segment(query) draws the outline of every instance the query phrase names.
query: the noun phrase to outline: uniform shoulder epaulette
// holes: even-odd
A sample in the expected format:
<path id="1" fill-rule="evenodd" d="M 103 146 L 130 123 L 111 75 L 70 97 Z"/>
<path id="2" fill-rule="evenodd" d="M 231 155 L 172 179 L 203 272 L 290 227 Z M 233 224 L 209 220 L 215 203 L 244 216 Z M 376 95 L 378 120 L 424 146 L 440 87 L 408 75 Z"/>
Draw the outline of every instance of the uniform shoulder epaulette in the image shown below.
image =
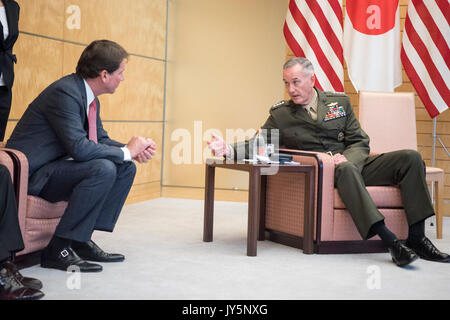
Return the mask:
<path id="1" fill-rule="evenodd" d="M 346 96 L 348 95 L 344 92 L 340 92 L 328 91 L 327 92 L 323 92 L 328 96 Z"/>
<path id="2" fill-rule="evenodd" d="M 271 107 L 271 110 L 274 110 L 282 106 L 287 105 L 287 101 L 283 100 L 281 100 L 281 101 L 275 104 Z"/>

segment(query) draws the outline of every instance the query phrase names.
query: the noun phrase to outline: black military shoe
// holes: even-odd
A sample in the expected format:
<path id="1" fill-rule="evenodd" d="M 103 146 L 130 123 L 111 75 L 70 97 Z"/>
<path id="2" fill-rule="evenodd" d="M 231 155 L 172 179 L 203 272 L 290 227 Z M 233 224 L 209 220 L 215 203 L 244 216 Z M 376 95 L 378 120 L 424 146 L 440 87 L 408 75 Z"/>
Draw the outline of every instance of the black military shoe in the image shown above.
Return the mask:
<path id="1" fill-rule="evenodd" d="M 37 279 L 28 277 L 24 277 L 19 271 L 19 270 L 16 265 L 11 262 L 5 262 L 3 266 L 11 272 L 16 278 L 18 280 L 25 286 L 33 289 L 38 290 L 42 289 L 43 285 L 41 281 Z"/>
<path id="2" fill-rule="evenodd" d="M 416 255 L 414 251 L 409 248 L 399 240 L 395 240 L 393 246 L 389 248 L 389 251 L 392 257 L 392 260 L 400 267 L 406 266 L 407 265 L 418 259 L 418 255 Z"/>
<path id="3" fill-rule="evenodd" d="M 106 253 L 97 245 L 91 240 L 84 243 L 72 241 L 72 247 L 75 251 L 82 259 L 91 261 L 102 262 L 119 262 L 124 261 L 125 258 L 124 255 L 115 253 Z"/>
<path id="4" fill-rule="evenodd" d="M 8 268 L 4 267 L 0 271 L 0 300 L 36 300 L 41 299 L 44 295 L 44 293 L 38 290 L 28 287 L 24 286 L 14 275 Z"/>
<path id="5" fill-rule="evenodd" d="M 450 257 L 448 254 L 440 252 L 432 243 L 428 238 L 424 236 L 423 238 L 418 241 L 406 241 L 406 245 L 414 251 L 420 258 L 431 261 L 447 263 L 450 263 Z"/>
<path id="6" fill-rule="evenodd" d="M 41 260 L 41 267 L 46 268 L 52 268 L 62 270 L 67 272 L 70 267 L 72 271 L 87 272 L 99 272 L 103 269 L 101 265 L 95 264 L 90 263 L 85 261 L 78 256 L 71 247 L 66 247 L 59 250 L 50 249 L 48 246 L 42 253 Z"/>

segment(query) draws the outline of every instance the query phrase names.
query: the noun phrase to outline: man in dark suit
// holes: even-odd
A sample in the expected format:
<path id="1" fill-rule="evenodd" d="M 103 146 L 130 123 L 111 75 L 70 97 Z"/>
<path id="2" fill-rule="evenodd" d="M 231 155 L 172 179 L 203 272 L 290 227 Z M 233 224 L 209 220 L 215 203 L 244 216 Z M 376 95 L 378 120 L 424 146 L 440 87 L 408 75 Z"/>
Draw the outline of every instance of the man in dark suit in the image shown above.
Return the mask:
<path id="1" fill-rule="evenodd" d="M 82 272 L 97 272 L 103 270 L 101 265 L 90 263 L 85 260 L 101 262 L 124 261 L 124 255 L 106 253 L 91 240 L 93 230 L 99 230 L 112 232 L 132 184 L 136 170 L 133 160 L 146 163 L 155 154 L 156 146 L 152 139 L 133 136 L 126 145 L 110 139 L 102 124 L 99 111 L 100 103 L 97 97 L 102 94 L 112 94 L 123 80 L 128 54 L 119 44 L 106 40 L 99 40 L 91 43 L 83 52 L 78 62 L 76 73 L 64 77 L 47 87 L 29 106 L 15 128 L 7 143 L 7 147 L 23 151 L 29 162 L 29 194 L 36 195 L 52 202 L 64 200 L 68 201 L 68 206 L 50 242 L 42 254 L 41 267 L 65 270 L 70 266 L 76 266 Z"/>
<path id="2" fill-rule="evenodd" d="M 314 87 L 315 79 L 314 70 L 310 61 L 305 58 L 294 58 L 285 63 L 283 70 L 283 81 L 292 100 L 276 103 L 270 110 L 270 115 L 262 129 L 278 131 L 279 144 L 294 149 L 331 153 L 335 164 L 335 185 L 353 220 L 362 238 L 367 239 L 378 234 L 390 252 L 393 260 L 399 266 L 405 266 L 420 257 L 427 260 L 450 263 L 450 256 L 439 251 L 424 234 L 424 220 L 434 214 L 426 183 L 423 162 L 420 154 L 413 150 L 402 150 L 369 157 L 369 137 L 361 128 L 347 96 L 341 93 L 323 92 Z M 365 185 L 399 185 L 409 226 L 409 235 L 406 243 L 402 243 L 384 224 L 384 217 L 378 210 L 367 190 Z M 234 159 L 247 158 L 253 154 L 252 141 L 241 142 L 234 145 L 228 145 L 219 137 L 215 136 L 209 145 L 215 155 Z"/>
<path id="3" fill-rule="evenodd" d="M 3 141 L 11 106 L 12 98 L 12 87 L 14 80 L 14 63 L 16 63 L 16 57 L 13 53 L 12 49 L 18 37 L 18 24 L 20 8 L 16 1 L 10 0 L 0 0 L 0 141 Z"/>
<path id="4" fill-rule="evenodd" d="M 18 269 L 11 260 L 12 255 L 16 252 L 23 250 L 24 245 L 19 225 L 16 201 L 15 197 L 14 190 L 9 171 L 5 166 L 0 165 L 0 300 L 34 300 L 42 298 L 44 295 L 40 290 L 43 284 L 39 280 L 22 276 Z"/>

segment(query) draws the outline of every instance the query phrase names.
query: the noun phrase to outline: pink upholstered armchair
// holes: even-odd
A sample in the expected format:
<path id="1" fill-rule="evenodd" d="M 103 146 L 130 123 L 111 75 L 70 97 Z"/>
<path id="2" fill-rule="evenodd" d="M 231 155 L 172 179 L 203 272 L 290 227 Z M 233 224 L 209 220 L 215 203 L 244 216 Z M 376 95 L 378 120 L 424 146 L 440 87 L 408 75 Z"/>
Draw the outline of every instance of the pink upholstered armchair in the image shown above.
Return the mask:
<path id="1" fill-rule="evenodd" d="M 280 150 L 284 153 L 289 153 L 293 155 L 293 160 L 305 164 L 310 164 L 316 166 L 316 182 L 317 190 L 315 199 L 316 203 L 314 217 L 314 253 L 344 253 L 383 252 L 387 251 L 378 236 L 365 241 L 361 238 L 352 219 L 334 186 L 334 162 L 329 154 L 294 150 Z M 270 240 L 301 248 L 303 241 L 303 224 L 304 218 L 302 198 L 304 181 L 302 175 L 279 174 L 272 176 L 268 176 L 266 186 L 265 225 Z M 367 188 L 375 203 L 384 216 L 387 227 L 395 233 L 399 239 L 407 239 L 408 227 L 401 199 L 399 188 L 394 186 L 378 186 Z"/>
<path id="2" fill-rule="evenodd" d="M 413 92 L 384 92 L 360 91 L 359 96 L 359 120 L 363 129 L 370 136 L 370 148 L 372 153 L 383 153 L 396 150 L 407 149 L 417 150 L 416 112 Z M 436 216 L 436 230 L 437 238 L 442 238 L 443 228 L 443 213 L 444 183 L 445 173 L 443 169 L 435 167 L 426 166 L 426 180 L 434 186 L 434 190 L 433 199 Z"/>
<path id="3" fill-rule="evenodd" d="M 7 149 L 0 146 L 0 163 L 6 166 L 10 171 L 13 182 L 15 188 L 18 207 L 19 222 L 25 247 L 24 249 L 16 254 L 17 256 L 26 254 L 41 250 L 47 245 L 53 235 L 57 225 L 67 206 L 67 202 L 50 203 L 41 198 L 29 195 L 27 194 L 28 186 L 28 162 L 24 154 L 16 150 Z"/>

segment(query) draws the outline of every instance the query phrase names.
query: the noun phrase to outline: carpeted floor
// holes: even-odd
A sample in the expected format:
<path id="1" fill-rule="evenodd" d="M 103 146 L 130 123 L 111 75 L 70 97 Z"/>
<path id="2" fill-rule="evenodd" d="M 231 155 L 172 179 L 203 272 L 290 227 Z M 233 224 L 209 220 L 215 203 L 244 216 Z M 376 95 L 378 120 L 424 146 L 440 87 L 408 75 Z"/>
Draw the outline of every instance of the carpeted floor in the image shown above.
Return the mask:
<path id="1" fill-rule="evenodd" d="M 101 273 L 89 274 L 69 273 L 35 266 L 21 270 L 24 275 L 39 278 L 44 284 L 45 299 L 55 300 L 100 299 L 126 300 L 131 299 L 176 300 L 194 299 L 205 300 L 230 299 L 234 300 L 365 299 L 450 299 L 450 265 L 419 260 L 406 268 L 399 268 L 391 262 L 390 254 L 305 255 L 299 250 L 268 241 L 258 242 L 258 257 L 246 257 L 247 204 L 240 202 L 215 202 L 214 242 L 205 244 L 202 240 L 203 224 L 203 201 L 167 198 L 158 199 L 125 206 L 114 233 L 95 232 L 93 240 L 107 251 L 125 254 L 126 262 L 103 264 L 104 269 Z M 427 224 L 427 235 L 443 252 L 450 252 L 450 218 L 444 218 L 444 239 L 437 240 L 434 229 Z"/>

